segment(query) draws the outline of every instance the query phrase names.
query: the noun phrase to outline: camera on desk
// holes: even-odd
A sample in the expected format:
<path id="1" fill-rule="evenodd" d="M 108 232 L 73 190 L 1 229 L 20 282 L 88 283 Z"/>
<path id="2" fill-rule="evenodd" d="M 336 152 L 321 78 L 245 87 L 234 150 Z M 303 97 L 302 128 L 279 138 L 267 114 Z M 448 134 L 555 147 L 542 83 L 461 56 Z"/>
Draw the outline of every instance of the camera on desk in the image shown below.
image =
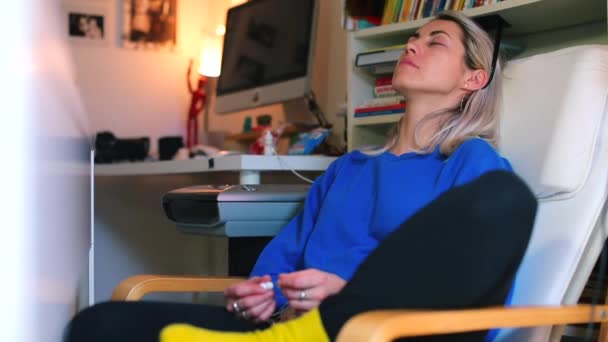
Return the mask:
<path id="1" fill-rule="evenodd" d="M 150 140 L 148 137 L 132 138 L 116 138 L 112 132 L 104 131 L 97 133 L 95 141 L 95 163 L 111 163 L 123 161 L 143 161 L 148 155 L 150 147 Z"/>

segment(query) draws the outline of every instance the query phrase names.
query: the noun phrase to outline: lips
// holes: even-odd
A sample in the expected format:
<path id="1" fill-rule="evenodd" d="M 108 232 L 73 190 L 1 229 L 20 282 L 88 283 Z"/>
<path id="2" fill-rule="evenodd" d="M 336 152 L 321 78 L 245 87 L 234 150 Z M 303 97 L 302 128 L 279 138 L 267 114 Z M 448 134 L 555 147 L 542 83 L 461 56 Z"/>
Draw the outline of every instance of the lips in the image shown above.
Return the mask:
<path id="1" fill-rule="evenodd" d="M 405 58 L 401 60 L 399 64 L 402 65 L 408 65 L 413 67 L 419 69 L 418 65 L 415 64 L 415 63 L 410 60 L 406 58 Z"/>

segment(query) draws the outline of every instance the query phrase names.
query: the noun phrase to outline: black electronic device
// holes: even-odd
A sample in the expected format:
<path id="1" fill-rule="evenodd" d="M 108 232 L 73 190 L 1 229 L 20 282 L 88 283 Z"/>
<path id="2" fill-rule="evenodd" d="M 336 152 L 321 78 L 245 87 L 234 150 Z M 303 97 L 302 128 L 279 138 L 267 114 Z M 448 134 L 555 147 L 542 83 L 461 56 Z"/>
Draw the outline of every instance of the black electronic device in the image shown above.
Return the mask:
<path id="1" fill-rule="evenodd" d="M 188 233 L 234 237 L 251 237 L 274 236 L 297 214 L 303 204 L 310 185 L 280 184 L 261 184 L 259 185 L 201 185 L 177 189 L 164 194 L 162 198 L 162 206 L 168 218 L 175 223 L 180 231 Z"/>

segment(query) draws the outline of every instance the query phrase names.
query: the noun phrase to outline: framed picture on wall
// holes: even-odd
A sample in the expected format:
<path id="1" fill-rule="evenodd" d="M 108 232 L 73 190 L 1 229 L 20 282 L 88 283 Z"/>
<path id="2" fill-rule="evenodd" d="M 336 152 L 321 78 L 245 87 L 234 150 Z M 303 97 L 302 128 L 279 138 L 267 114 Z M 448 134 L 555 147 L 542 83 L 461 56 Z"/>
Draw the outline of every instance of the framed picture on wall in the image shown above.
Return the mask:
<path id="1" fill-rule="evenodd" d="M 177 4 L 178 0 L 122 0 L 122 19 L 123 23 L 122 32 L 122 46 L 127 48 L 147 50 L 172 51 L 176 50 L 177 34 Z"/>
<path id="2" fill-rule="evenodd" d="M 113 27 L 114 23 L 113 17 L 113 13 L 110 0 L 62 0 L 62 19 L 65 32 L 71 41 L 75 43 L 90 44 L 105 46 L 109 46 L 112 37 L 114 33 Z"/>

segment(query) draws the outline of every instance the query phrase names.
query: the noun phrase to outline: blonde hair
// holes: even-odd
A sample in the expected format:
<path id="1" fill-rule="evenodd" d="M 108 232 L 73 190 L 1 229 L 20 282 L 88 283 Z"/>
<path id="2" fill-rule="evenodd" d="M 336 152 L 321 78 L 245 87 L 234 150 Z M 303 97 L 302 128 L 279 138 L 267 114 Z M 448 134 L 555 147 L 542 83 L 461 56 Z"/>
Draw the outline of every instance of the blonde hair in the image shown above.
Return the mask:
<path id="1" fill-rule="evenodd" d="M 486 140 L 495 147 L 497 143 L 498 115 L 498 105 L 500 100 L 501 84 L 501 63 L 499 58 L 496 63 L 493 77 L 484 89 L 479 89 L 464 97 L 456 107 L 431 112 L 416 124 L 414 140 L 421 149 L 414 152 L 423 153 L 431 153 L 438 145 L 442 154 L 449 156 L 457 149 L 459 145 L 470 138 L 476 137 Z M 481 69 L 487 72 L 489 78 L 491 74 L 494 45 L 487 33 L 472 20 L 460 12 L 445 11 L 432 20 L 443 20 L 455 22 L 463 30 L 463 37 L 462 41 L 465 49 L 465 63 L 467 67 L 473 70 Z M 425 146 L 420 145 L 418 135 L 423 126 L 430 124 L 436 119 L 439 123 L 439 129 Z M 403 117 L 389 132 L 387 143 L 383 148 L 372 154 L 380 154 L 394 147 L 400 134 Z"/>

